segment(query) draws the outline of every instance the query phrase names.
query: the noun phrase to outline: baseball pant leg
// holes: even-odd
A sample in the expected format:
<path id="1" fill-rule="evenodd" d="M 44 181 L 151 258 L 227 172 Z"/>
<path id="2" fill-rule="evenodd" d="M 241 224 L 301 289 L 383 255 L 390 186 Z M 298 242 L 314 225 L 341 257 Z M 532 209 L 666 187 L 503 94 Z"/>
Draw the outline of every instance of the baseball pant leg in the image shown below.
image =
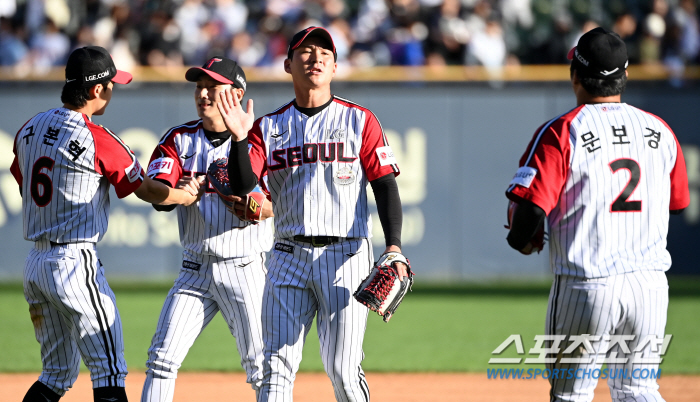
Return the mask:
<path id="1" fill-rule="evenodd" d="M 631 353 L 625 355 L 629 360 L 625 363 L 608 363 L 608 368 L 617 375 L 608 378 L 608 384 L 610 388 L 611 397 L 614 402 L 663 402 L 656 379 L 659 373 L 659 366 L 667 316 L 668 302 L 668 283 L 664 271 L 639 271 L 626 274 L 623 292 L 624 310 L 623 318 L 615 330 L 615 335 L 633 335 L 634 339 L 627 343 Z M 620 344 L 614 346 L 612 350 L 621 354 Z M 640 352 L 633 352 L 639 348 Z"/>
<path id="2" fill-rule="evenodd" d="M 148 351 L 146 378 L 142 392 L 141 402 L 170 402 L 173 398 L 176 379 L 178 371 L 188 352 L 196 339 L 211 321 L 219 310 L 217 304 L 207 290 L 211 283 L 210 267 L 203 263 L 198 271 L 183 268 L 173 287 L 166 297 L 159 319 L 157 328 Z"/>
<path id="3" fill-rule="evenodd" d="M 124 387 L 127 372 L 124 357 L 122 328 L 113 293 L 107 283 L 93 243 L 80 243 L 51 247 L 44 253 L 37 277 L 43 278 L 37 284 L 50 304 L 63 315 L 64 325 L 72 327 L 72 331 L 64 335 L 62 340 L 54 341 L 58 348 L 63 348 L 69 337 L 74 341 L 86 367 L 90 371 L 93 388 L 106 387 Z M 68 367 L 72 364 L 59 352 L 57 358 L 65 371 L 77 370 L 80 366 Z"/>
<path id="4" fill-rule="evenodd" d="M 260 388 L 262 374 L 263 354 L 262 325 L 261 321 L 263 292 L 265 284 L 266 271 L 264 253 L 257 256 L 235 259 L 216 259 L 216 262 L 212 262 L 214 279 L 215 284 L 211 292 L 218 305 L 231 333 L 235 338 L 238 351 L 241 357 L 241 364 L 247 374 L 247 382 L 256 390 Z"/>
<path id="5" fill-rule="evenodd" d="M 41 347 L 42 372 L 39 378 L 40 382 L 62 397 L 72 386 L 78 376 L 80 359 L 79 352 L 74 338 L 72 321 L 53 305 L 50 299 L 46 298 L 42 290 L 56 286 L 50 270 L 44 270 L 44 257 L 48 253 L 33 249 L 26 260 L 25 269 L 24 290 L 25 298 L 29 304 L 29 310 L 36 338 Z"/>
<path id="6" fill-rule="evenodd" d="M 317 329 L 321 348 L 321 355 L 325 370 L 332 382 L 336 400 L 341 402 L 370 401 L 369 388 L 361 365 L 364 355 L 362 348 L 368 313 L 368 309 L 354 299 L 353 293 L 369 273 L 373 263 L 372 250 L 367 239 L 334 244 L 314 250 L 314 286 L 316 293 L 321 295 L 318 299 Z"/>
<path id="7" fill-rule="evenodd" d="M 586 279 L 562 275 L 557 275 L 551 289 L 546 322 L 546 335 L 564 335 L 564 341 L 559 344 L 559 352 L 554 363 L 547 364 L 548 369 L 559 374 L 550 376 L 550 401 L 591 402 L 598 379 L 595 373 L 601 368 L 603 362 L 596 359 L 595 352 L 607 349 L 607 342 L 602 340 L 602 336 L 611 334 L 621 313 L 619 300 L 622 289 L 623 279 L 621 275 L 604 278 Z M 561 355 L 570 344 L 571 335 L 601 335 L 601 341 L 591 342 L 593 355 L 588 357 L 580 347 L 571 355 Z"/>
<path id="8" fill-rule="evenodd" d="M 264 348 L 263 377 L 258 396 L 258 402 L 285 402 L 293 400 L 293 383 L 301 361 L 304 341 L 312 324 L 317 308 L 316 296 L 310 286 L 313 255 L 309 249 L 293 242 L 277 241 L 285 245 L 287 251 L 274 250 L 271 256 L 263 297 L 263 308 L 262 321 Z"/>

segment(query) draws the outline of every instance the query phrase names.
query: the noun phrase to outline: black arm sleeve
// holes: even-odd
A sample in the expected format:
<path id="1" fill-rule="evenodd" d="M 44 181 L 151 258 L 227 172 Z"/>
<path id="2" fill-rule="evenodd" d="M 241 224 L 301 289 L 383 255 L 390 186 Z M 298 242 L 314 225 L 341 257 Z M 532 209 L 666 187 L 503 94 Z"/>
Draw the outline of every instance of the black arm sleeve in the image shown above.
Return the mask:
<path id="1" fill-rule="evenodd" d="M 683 209 L 675 210 L 670 210 L 670 214 L 673 215 L 680 215 L 685 209 L 684 207 Z"/>
<path id="2" fill-rule="evenodd" d="M 378 213 L 384 234 L 386 246 L 396 245 L 401 248 L 402 211 L 401 202 L 397 185 L 394 173 L 390 173 L 370 182 L 376 199 Z"/>
<path id="3" fill-rule="evenodd" d="M 517 203 L 519 204 L 514 214 L 510 231 L 507 237 L 508 244 L 513 248 L 517 250 L 523 249 L 529 242 L 539 227 L 543 222 L 546 216 L 545 212 L 538 205 L 526 200 L 521 200 Z"/>
<path id="4" fill-rule="evenodd" d="M 232 138 L 228 162 L 228 175 L 231 188 L 234 195 L 241 197 L 245 196 L 253 190 L 258 183 L 258 179 L 252 170 L 250 159 L 248 152 L 248 141 L 247 138 L 239 142 L 234 142 Z"/>
<path id="5" fill-rule="evenodd" d="M 152 204 L 153 208 L 157 211 L 162 212 L 168 212 L 174 210 L 177 206 L 177 204 L 166 205 L 162 205 Z M 167 186 L 172 188 L 172 186 L 167 181 L 160 179 L 153 179 L 160 182 L 166 185 Z"/>

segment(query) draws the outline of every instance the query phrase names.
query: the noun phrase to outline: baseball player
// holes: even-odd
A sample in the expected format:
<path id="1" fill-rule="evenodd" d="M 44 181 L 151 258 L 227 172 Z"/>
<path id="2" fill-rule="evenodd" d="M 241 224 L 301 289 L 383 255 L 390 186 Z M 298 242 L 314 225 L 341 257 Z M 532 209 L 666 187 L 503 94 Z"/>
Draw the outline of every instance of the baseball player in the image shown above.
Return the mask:
<path id="1" fill-rule="evenodd" d="M 218 105 L 233 139 L 229 161 L 229 175 L 235 195 L 246 194 L 263 175 L 267 174 L 275 216 L 275 243 L 269 263 L 262 318 L 265 359 L 259 401 L 291 401 L 293 384 L 302 356 L 303 343 L 315 315 L 324 367 L 331 380 L 337 401 L 369 401 L 369 390 L 361 364 L 364 357 L 362 347 L 368 310 L 351 296 L 372 268 L 373 254 L 370 242 L 371 222 L 367 204 L 367 182 L 372 185 L 386 241 L 386 251 L 400 251 L 402 215 L 400 200 L 395 178 L 400 172 L 379 122 L 370 110 L 331 94 L 330 83 L 336 72 L 336 50 L 330 34 L 324 28 L 310 27 L 297 33 L 290 42 L 284 68 L 292 77 L 296 99 L 254 122 L 251 99 L 244 112 L 236 97 L 229 92 L 221 95 L 225 100 Z M 400 276 L 406 277 L 406 267 L 401 263 Z"/>
<path id="2" fill-rule="evenodd" d="M 262 375 L 263 346 L 260 320 L 266 269 L 264 255 L 272 246 L 272 226 L 264 222 L 258 224 L 241 220 L 229 210 L 215 191 L 204 184 L 207 169 L 214 160 L 228 156 L 231 142 L 230 135 L 216 106 L 221 92 L 231 87 L 237 98 L 242 99 L 246 88 L 245 74 L 235 61 L 222 57 L 213 57 L 201 67 L 190 68 L 184 77 L 195 84 L 194 99 L 200 119 L 171 128 L 163 137 L 152 155 L 147 175 L 172 187 L 188 187 L 205 192 L 198 203 L 177 207 L 181 243 L 184 248 L 182 266 L 178 277 L 166 298 L 148 355 L 146 379 L 142 394 L 142 402 L 172 402 L 177 372 L 194 341 L 220 310 L 236 341 L 242 364 L 247 374 L 247 381 L 256 391 L 259 387 Z M 263 218 L 272 215 L 270 203 L 264 203 Z M 175 208 L 155 206 L 159 210 Z"/>
<path id="3" fill-rule="evenodd" d="M 98 47 L 83 47 L 72 52 L 66 64 L 66 79 L 61 98 L 63 106 L 35 115 L 18 131 L 14 144 L 14 159 L 10 169 L 21 188 L 24 238 L 35 243 L 26 261 L 24 272 L 24 290 L 37 340 L 41 344 L 42 373 L 26 394 L 24 401 L 56 402 L 60 399 L 76 380 L 81 356 L 91 375 L 95 401 L 127 401 L 123 383 L 127 372 L 123 352 L 124 348 L 121 323 L 114 296 L 104 277 L 104 270 L 96 251 L 96 245 L 107 229 L 109 210 L 109 185 L 114 186 L 117 196 L 121 198 L 133 193 L 147 202 L 162 204 L 190 204 L 196 201 L 197 193 L 168 187 L 147 177 L 131 150 L 111 131 L 92 122 L 92 115 L 102 115 L 110 102 L 114 83 L 127 84 L 133 79 L 130 74 L 116 69 L 110 56 L 105 49 Z"/>
<path id="4" fill-rule="evenodd" d="M 602 28 L 597 28 L 584 34 L 570 53 L 572 86 L 578 104 L 575 108 L 547 122 L 538 129 L 520 161 L 520 166 L 506 193 L 511 202 L 517 203 L 507 239 L 510 246 L 526 254 L 532 252 L 532 236 L 548 217 L 551 267 L 555 275 L 550 294 L 545 333 L 554 337 L 549 347 L 553 356 L 550 364 L 551 401 L 592 401 L 597 380 L 594 370 L 602 368 L 603 359 L 581 346 L 572 354 L 562 354 L 575 340 L 572 336 L 587 336 L 595 353 L 604 355 L 608 349 L 608 383 L 613 401 L 662 401 L 655 378 L 638 375 L 643 369 L 658 369 L 659 344 L 644 345 L 645 339 L 663 339 L 667 315 L 668 285 L 665 272 L 671 266 L 671 258 L 666 248 L 669 214 L 678 214 L 690 204 L 686 168 L 681 148 L 671 128 L 659 117 L 620 101 L 627 79 L 627 53 L 625 45 L 618 35 Z M 629 354 L 639 346 L 643 354 Z M 613 342 L 614 336 L 626 342 Z"/>

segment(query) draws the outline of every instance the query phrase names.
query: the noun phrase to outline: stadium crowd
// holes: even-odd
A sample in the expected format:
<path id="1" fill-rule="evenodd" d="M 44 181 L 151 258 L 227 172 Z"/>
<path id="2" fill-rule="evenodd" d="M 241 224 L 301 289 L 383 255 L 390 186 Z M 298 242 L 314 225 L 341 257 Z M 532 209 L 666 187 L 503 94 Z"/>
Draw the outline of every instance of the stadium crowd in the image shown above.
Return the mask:
<path id="1" fill-rule="evenodd" d="M 567 52 L 583 33 L 599 25 L 616 31 L 628 45 L 631 64 L 664 64 L 675 69 L 700 63 L 700 38 L 698 0 L 308 0 L 1 0 L 0 5 L 0 66 L 14 66 L 16 70 L 40 72 L 51 67 L 64 65 L 71 49 L 90 44 L 100 45 L 110 50 L 119 68 L 128 69 L 135 65 L 162 66 L 200 65 L 212 55 L 223 54 L 238 61 L 243 67 L 281 65 L 290 36 L 305 26 L 318 25 L 328 28 L 335 39 L 339 63 L 357 66 L 394 65 L 482 65 L 490 67 L 514 64 L 565 64 Z"/>

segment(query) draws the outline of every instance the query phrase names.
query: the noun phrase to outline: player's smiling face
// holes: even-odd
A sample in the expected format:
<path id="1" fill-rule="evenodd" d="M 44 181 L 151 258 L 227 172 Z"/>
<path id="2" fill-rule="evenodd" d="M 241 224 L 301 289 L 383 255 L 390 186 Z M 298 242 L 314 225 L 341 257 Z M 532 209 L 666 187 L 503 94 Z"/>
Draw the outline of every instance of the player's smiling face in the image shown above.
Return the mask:
<path id="1" fill-rule="evenodd" d="M 217 107 L 220 93 L 232 86 L 229 84 L 225 84 L 215 80 L 203 73 L 197 81 L 194 94 L 198 116 L 206 122 L 223 120 Z M 243 90 L 238 88 L 233 88 L 240 100 L 243 95 Z"/>
<path id="2" fill-rule="evenodd" d="M 292 59 L 285 60 L 285 71 L 291 74 L 295 83 L 303 85 L 307 84 L 311 87 L 321 87 L 329 85 L 336 72 L 337 66 L 335 62 L 331 43 L 322 38 L 317 36 L 311 36 L 304 40 L 302 44 L 294 51 Z"/>

